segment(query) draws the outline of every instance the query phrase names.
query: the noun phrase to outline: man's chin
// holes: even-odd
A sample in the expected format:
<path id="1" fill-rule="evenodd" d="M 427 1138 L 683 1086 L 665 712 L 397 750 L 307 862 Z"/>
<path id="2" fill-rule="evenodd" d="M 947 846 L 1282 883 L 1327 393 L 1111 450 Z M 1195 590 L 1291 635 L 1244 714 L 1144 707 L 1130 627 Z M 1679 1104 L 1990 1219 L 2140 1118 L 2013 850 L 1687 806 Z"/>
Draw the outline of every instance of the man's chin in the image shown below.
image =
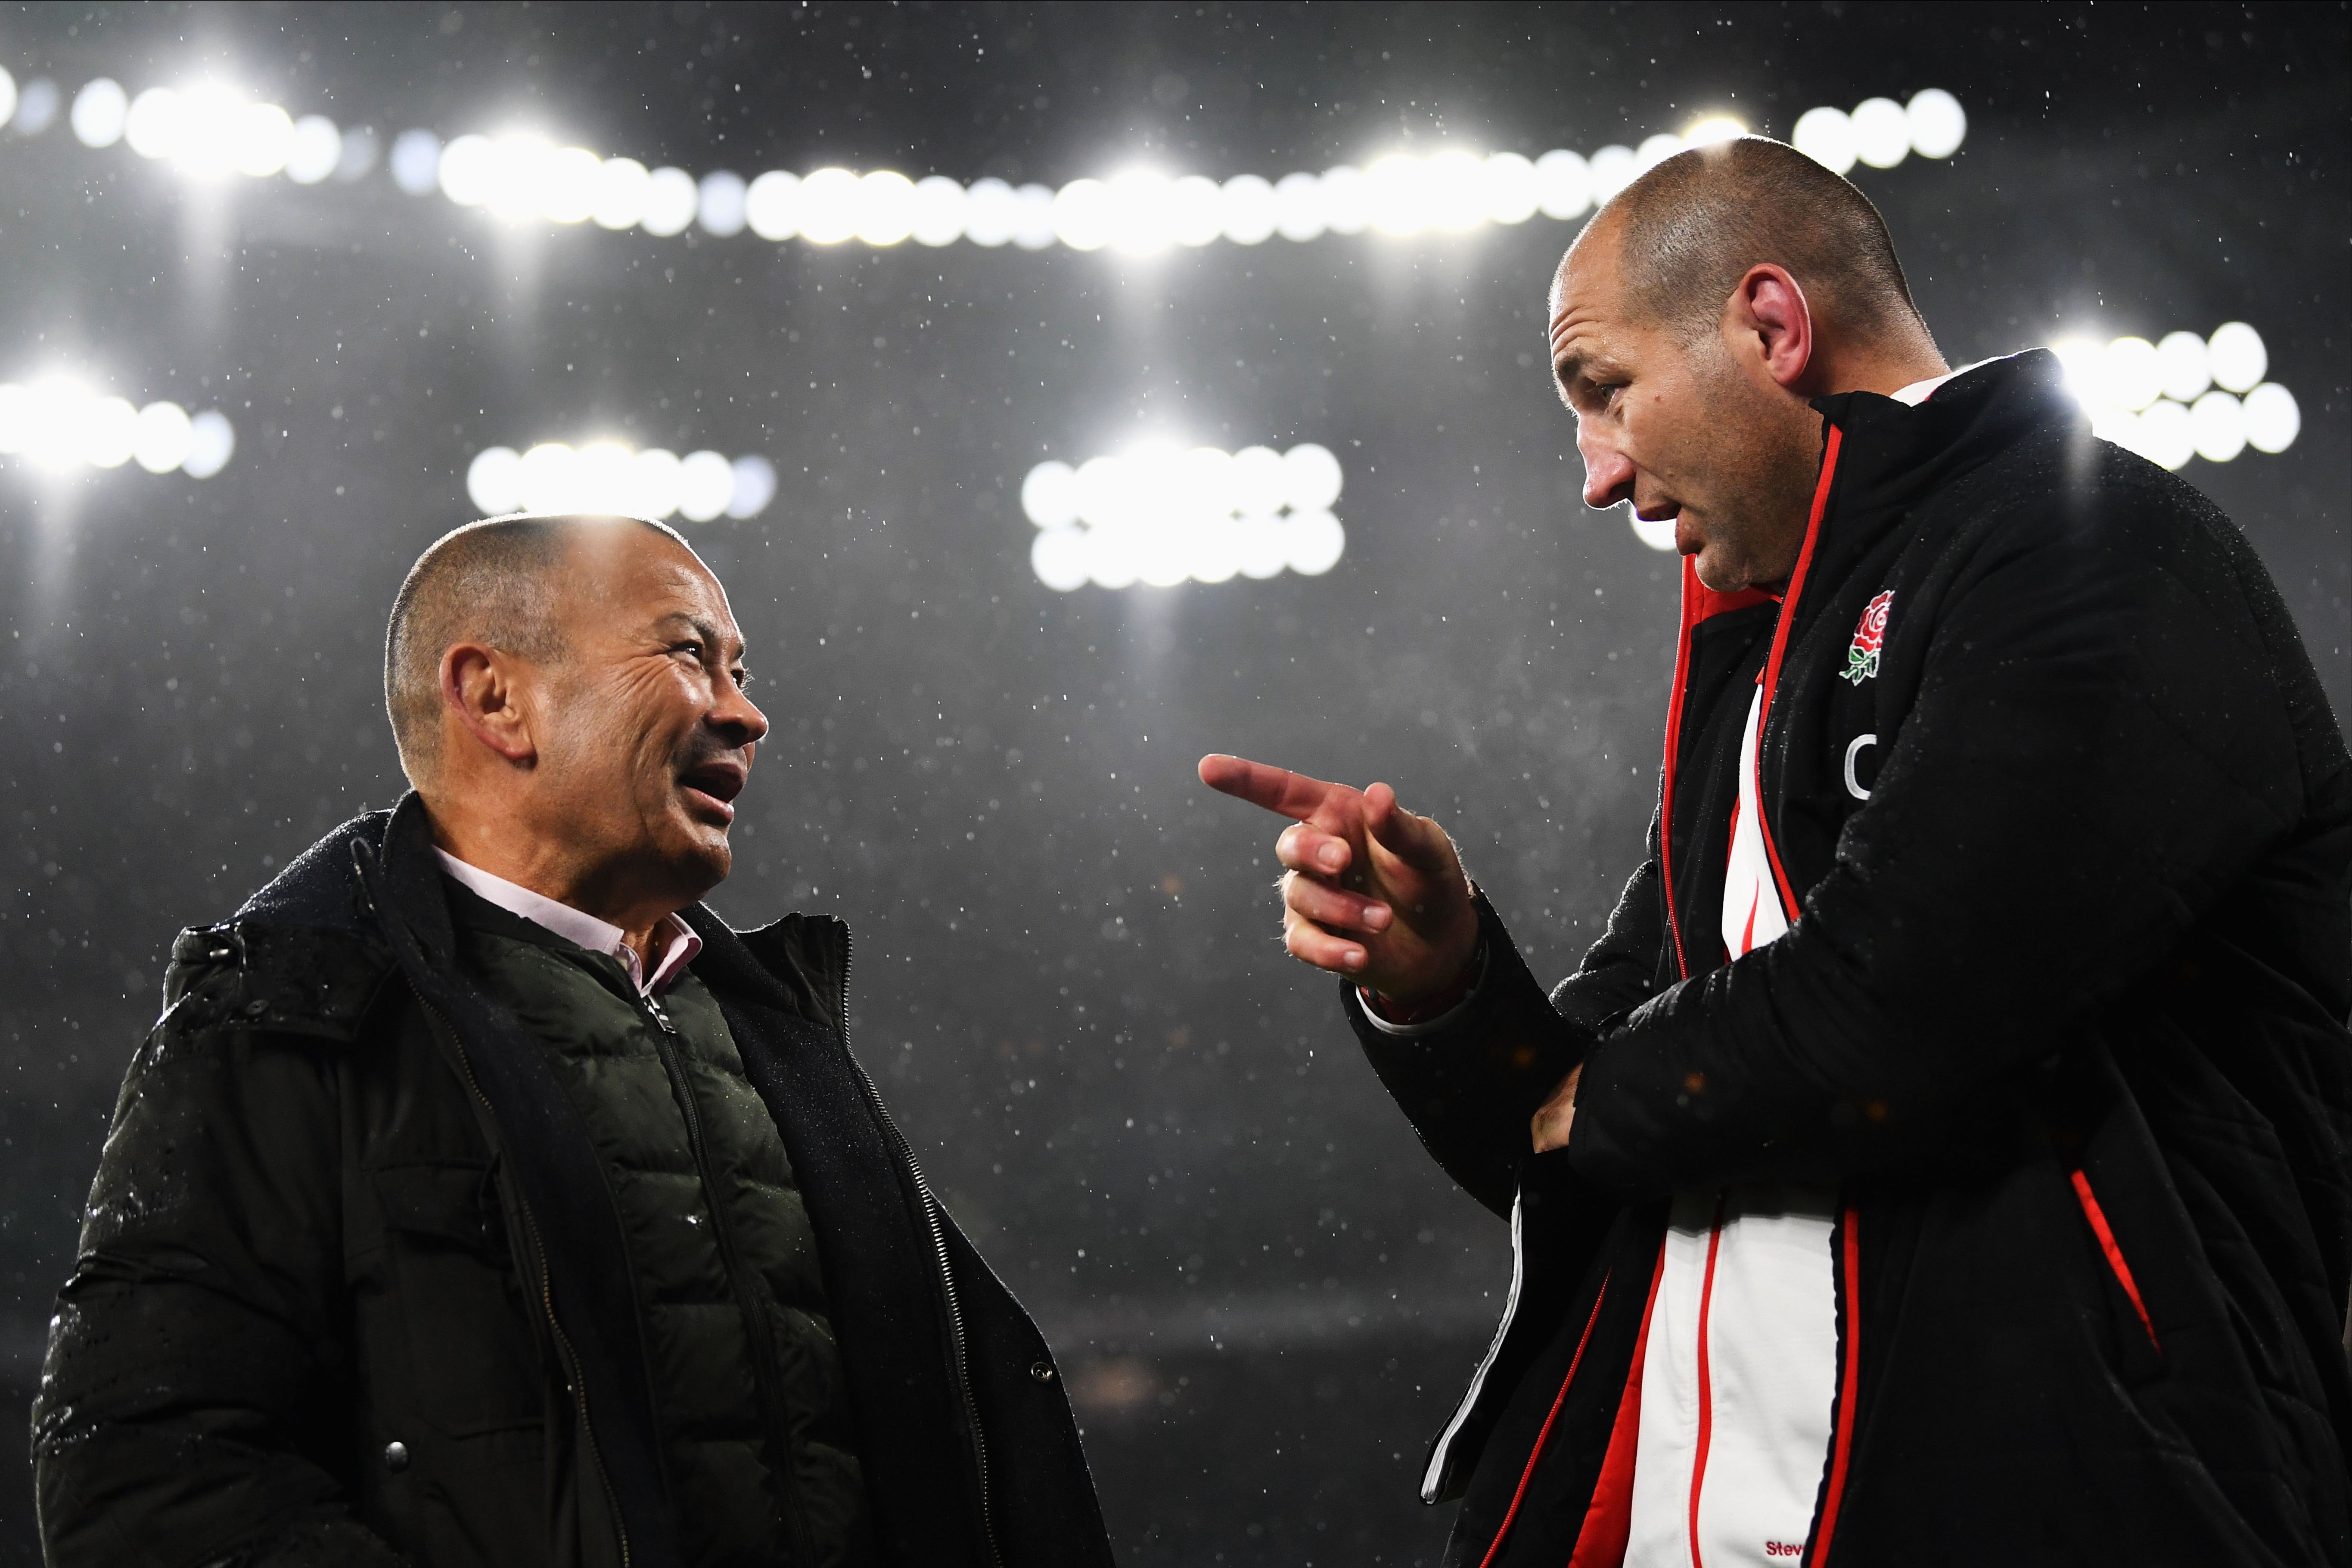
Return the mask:
<path id="1" fill-rule="evenodd" d="M 1726 552 L 1702 539 L 1695 539 L 1685 545 L 1678 534 L 1677 543 L 1684 554 L 1692 557 L 1695 573 L 1702 585 L 1713 592 L 1722 594 L 1734 593 L 1751 586 L 1742 563 L 1727 558 Z"/>
<path id="2" fill-rule="evenodd" d="M 696 882 L 705 890 L 726 879 L 731 869 L 731 848 L 727 827 L 690 818 L 674 825 L 662 847 L 662 858 L 680 883 Z"/>

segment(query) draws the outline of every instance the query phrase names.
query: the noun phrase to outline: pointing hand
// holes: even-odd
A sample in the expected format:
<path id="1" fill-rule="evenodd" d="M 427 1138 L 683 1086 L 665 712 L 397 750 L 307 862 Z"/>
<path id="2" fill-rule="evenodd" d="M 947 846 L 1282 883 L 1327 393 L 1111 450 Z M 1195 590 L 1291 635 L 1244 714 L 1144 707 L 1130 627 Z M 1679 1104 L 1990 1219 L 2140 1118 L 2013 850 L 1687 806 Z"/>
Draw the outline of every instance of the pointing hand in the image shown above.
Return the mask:
<path id="1" fill-rule="evenodd" d="M 1276 840 L 1276 856 L 1283 868 L 1286 948 L 1296 958 L 1371 988 L 1385 1001 L 1408 1009 L 1460 984 L 1477 949 L 1477 919 L 1465 876 L 1450 838 L 1435 822 L 1399 808 L 1392 789 L 1378 782 L 1362 791 L 1221 753 L 1201 760 L 1199 776 L 1211 787 L 1295 820 Z"/>

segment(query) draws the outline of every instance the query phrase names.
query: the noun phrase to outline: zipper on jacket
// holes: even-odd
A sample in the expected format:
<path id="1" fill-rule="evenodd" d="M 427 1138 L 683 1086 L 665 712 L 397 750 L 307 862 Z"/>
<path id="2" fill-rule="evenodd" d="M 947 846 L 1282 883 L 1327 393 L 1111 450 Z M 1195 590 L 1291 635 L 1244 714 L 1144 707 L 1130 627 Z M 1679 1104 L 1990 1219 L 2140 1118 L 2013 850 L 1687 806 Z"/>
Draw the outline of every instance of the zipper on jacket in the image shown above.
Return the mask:
<path id="1" fill-rule="evenodd" d="M 602 1458 L 588 1410 L 586 1384 L 573 1349 L 555 1311 L 544 1249 L 530 1205 L 517 1194 L 517 1208 L 522 1218 L 539 1288 L 541 1307 L 559 1351 L 591 1465 L 604 1493 L 618 1540 L 623 1568 L 629 1568 L 632 1556 L 625 1519 Z M 440 1009 L 410 981 L 410 988 L 436 1030 L 448 1041 L 467 1087 L 496 1124 L 496 1113 L 478 1086 L 461 1037 Z"/>
<path id="2" fill-rule="evenodd" d="M 967 1341 L 938 1203 L 908 1142 L 866 1075 L 852 1058 L 852 1066 L 873 1110 L 891 1138 L 912 1179 L 921 1203 L 937 1265 L 950 1334 L 952 1355 L 959 1386 L 972 1439 L 980 1496 L 983 1538 L 992 1563 L 1001 1564 L 1003 1560 L 993 1537 L 986 1440 L 970 1376 Z M 849 1049 L 848 994 L 852 948 L 849 934 L 845 926 L 842 971 L 837 997 L 836 1022 L 845 1052 Z"/>
<path id="3" fill-rule="evenodd" d="M 694 1089 L 677 1048 L 680 1033 L 656 996 L 638 991 L 643 1012 L 656 1026 L 656 1049 L 680 1110 L 695 1169 L 710 1213 L 714 1237 L 744 1325 L 752 1361 L 755 1386 L 773 1454 L 771 1461 L 780 1479 L 780 1501 L 795 1565 L 813 1568 L 816 1559 L 800 1491 L 773 1338 L 774 1324 L 749 1275 L 732 1229 L 731 1219 L 714 1176 Z"/>

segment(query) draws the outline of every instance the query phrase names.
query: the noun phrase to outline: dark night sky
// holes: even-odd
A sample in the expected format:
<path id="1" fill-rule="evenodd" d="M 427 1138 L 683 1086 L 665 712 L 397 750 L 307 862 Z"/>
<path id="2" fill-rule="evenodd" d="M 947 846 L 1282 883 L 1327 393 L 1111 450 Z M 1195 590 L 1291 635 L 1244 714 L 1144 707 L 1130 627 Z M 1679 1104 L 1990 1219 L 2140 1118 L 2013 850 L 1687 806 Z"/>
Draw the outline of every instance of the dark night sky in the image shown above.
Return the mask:
<path id="1" fill-rule="evenodd" d="M 118 1077 L 149 1017 L 172 931 L 221 916 L 328 826 L 400 792 L 377 684 L 383 610 L 415 552 L 471 513 L 462 478 L 473 452 L 611 426 L 646 443 L 767 453 L 785 481 L 765 515 L 688 529 L 734 595 L 777 726 L 743 806 L 736 877 L 713 901 L 741 925 L 798 907 L 841 912 L 857 931 L 856 1044 L 959 1215 L 1067 1353 L 1122 1555 L 1133 1563 L 1433 1562 L 1445 1521 L 1410 1500 L 1418 1456 L 1473 1362 L 1507 1279 L 1507 1237 L 1425 1160 L 1346 1039 L 1327 986 L 1278 952 L 1268 824 L 1197 786 L 1192 760 L 1215 748 L 1398 789 L 1448 825 L 1541 971 L 1566 972 L 1633 866 L 1651 805 L 1674 623 L 1672 563 L 1575 499 L 1581 472 L 1542 367 L 1542 287 L 1571 225 L 1208 247 L 1160 258 L 520 229 L 370 179 L 300 191 L 273 179 L 205 195 L 124 149 L 83 149 L 63 131 L 0 140 L 0 380 L 79 364 L 124 392 L 230 409 L 240 449 L 213 480 L 121 470 L 46 487 L 0 458 L 0 817 L 9 825 L 0 1007 L 0 1386 L 26 1393 Z M 0 8 L 0 61 L 16 78 L 147 85 L 217 68 L 297 112 L 449 136 L 528 120 L 566 141 L 701 173 L 840 165 L 1058 184 L 1145 158 L 1178 173 L 1283 174 L 1406 147 L 1593 150 L 1725 110 L 1781 136 L 1803 108 L 1947 88 L 1971 117 L 1958 156 L 1854 174 L 1886 214 L 1927 316 L 1954 364 L 2053 340 L 2254 321 L 2305 417 L 2291 451 L 2184 469 L 2244 527 L 2286 592 L 2340 713 L 2352 702 L 2345 6 L 1850 6 L 43 5 Z M 1348 555 L 1328 576 L 1058 595 L 1035 583 L 1015 491 L 1041 455 L 1083 458 L 1149 429 L 1232 447 L 1318 440 L 1343 458 Z M 15 1458 L 0 1481 L 0 1554 L 23 1549 L 29 1503 Z"/>

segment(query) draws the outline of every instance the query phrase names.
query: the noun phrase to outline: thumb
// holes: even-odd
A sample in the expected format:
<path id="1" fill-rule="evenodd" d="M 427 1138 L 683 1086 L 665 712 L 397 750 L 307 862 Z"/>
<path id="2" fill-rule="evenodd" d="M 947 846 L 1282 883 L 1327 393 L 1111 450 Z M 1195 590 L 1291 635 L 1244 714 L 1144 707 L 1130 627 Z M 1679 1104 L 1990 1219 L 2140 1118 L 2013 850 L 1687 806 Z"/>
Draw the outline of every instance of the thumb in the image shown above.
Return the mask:
<path id="1" fill-rule="evenodd" d="M 1384 848 L 1413 869 L 1433 877 L 1444 875 L 1455 858 L 1450 839 L 1434 821 L 1413 815 L 1398 805 L 1393 790 L 1383 783 L 1375 783 L 1365 793 L 1365 826 L 1371 837 Z"/>

